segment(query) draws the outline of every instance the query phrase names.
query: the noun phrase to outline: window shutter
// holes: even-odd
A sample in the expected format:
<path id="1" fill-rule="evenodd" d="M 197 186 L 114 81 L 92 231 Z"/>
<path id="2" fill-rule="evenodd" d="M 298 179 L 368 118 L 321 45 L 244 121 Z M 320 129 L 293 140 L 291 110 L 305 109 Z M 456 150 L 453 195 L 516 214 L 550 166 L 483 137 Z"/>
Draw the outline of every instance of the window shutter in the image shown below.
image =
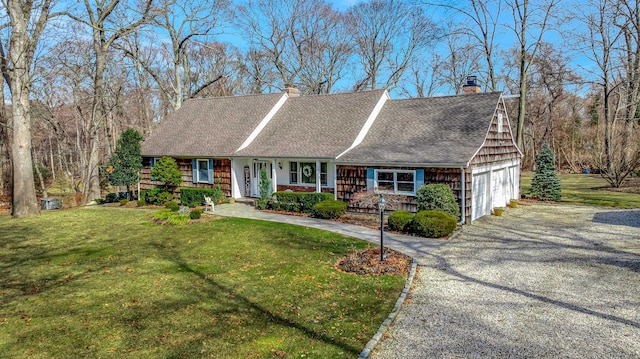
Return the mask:
<path id="1" fill-rule="evenodd" d="M 192 181 L 193 183 L 197 183 L 198 182 L 197 175 L 198 177 L 198 172 L 197 159 L 192 159 Z"/>
<path id="2" fill-rule="evenodd" d="M 150 167 L 152 170 L 155 165 L 155 159 L 156 158 L 152 157 L 150 159 Z"/>
<path id="3" fill-rule="evenodd" d="M 214 182 L 213 173 L 214 175 L 214 163 L 213 159 L 209 159 L 208 162 L 208 182 L 209 184 L 213 184 Z"/>
<path id="4" fill-rule="evenodd" d="M 367 189 L 369 190 L 374 188 L 375 184 L 374 178 L 375 176 L 375 169 L 373 168 L 367 168 Z"/>
<path id="5" fill-rule="evenodd" d="M 424 185 L 424 169 L 420 169 L 416 170 L 416 191 L 422 186 Z"/>

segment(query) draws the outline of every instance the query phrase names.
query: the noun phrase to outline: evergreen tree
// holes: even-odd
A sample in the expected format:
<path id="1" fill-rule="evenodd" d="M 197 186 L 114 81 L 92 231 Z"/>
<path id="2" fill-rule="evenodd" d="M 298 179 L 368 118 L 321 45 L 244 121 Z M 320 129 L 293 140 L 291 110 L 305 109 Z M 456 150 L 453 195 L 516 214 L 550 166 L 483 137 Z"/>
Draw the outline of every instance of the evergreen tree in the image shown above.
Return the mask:
<path id="1" fill-rule="evenodd" d="M 530 197 L 543 201 L 556 201 L 560 200 L 561 194 L 561 187 L 560 182 L 555 172 L 555 155 L 548 143 L 545 143 L 540 153 L 536 156 L 535 163 L 536 167 L 529 193 Z"/>
<path id="2" fill-rule="evenodd" d="M 179 169 L 177 164 L 173 158 L 164 156 L 160 159 L 154 166 L 150 173 L 152 180 L 163 182 L 165 183 L 165 189 L 169 189 L 170 186 L 176 186 L 180 185 L 183 181 L 182 177 L 182 173 Z"/>
<path id="3" fill-rule="evenodd" d="M 138 183 L 140 179 L 140 173 L 143 167 L 142 161 L 141 148 L 142 135 L 134 129 L 129 128 L 122 133 L 120 138 L 117 142 L 115 152 L 109 160 L 107 170 L 107 177 L 110 183 L 115 186 L 126 186 L 128 194 L 132 185 Z"/>

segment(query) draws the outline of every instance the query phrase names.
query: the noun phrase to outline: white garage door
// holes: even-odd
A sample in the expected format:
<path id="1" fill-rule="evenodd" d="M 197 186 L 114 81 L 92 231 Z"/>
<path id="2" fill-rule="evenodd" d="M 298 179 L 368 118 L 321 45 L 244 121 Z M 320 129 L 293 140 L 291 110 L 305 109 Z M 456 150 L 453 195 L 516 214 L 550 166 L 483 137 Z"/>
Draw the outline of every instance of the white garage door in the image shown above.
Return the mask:
<path id="1" fill-rule="evenodd" d="M 490 205 L 489 190 L 489 186 L 490 172 L 473 174 L 472 179 L 472 187 L 473 195 L 471 209 L 472 207 L 472 221 L 485 215 L 490 214 L 491 209 Z"/>
<path id="2" fill-rule="evenodd" d="M 508 178 L 506 177 L 507 168 L 492 171 L 491 182 L 491 194 L 492 192 L 491 198 L 492 208 L 498 207 L 502 207 L 506 206 L 507 196 L 507 187 L 509 187 L 506 182 Z"/>

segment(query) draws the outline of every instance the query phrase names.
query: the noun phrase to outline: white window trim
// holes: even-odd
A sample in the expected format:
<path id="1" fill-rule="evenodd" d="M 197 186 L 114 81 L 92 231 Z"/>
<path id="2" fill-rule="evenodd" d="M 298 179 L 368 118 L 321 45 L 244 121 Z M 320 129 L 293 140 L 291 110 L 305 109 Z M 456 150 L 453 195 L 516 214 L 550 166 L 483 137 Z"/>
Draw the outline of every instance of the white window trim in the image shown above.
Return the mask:
<path id="1" fill-rule="evenodd" d="M 204 180 L 201 180 L 200 175 L 200 161 L 205 161 L 207 164 L 207 168 L 209 165 L 209 159 L 196 158 L 196 169 L 193 169 L 196 171 L 197 177 L 197 183 L 209 183 L 209 179 Z"/>
<path id="2" fill-rule="evenodd" d="M 382 172 L 383 173 L 393 173 L 393 177 L 394 191 L 383 190 L 379 192 L 386 193 L 403 195 L 407 195 L 416 196 L 416 185 L 417 187 L 416 178 L 416 170 L 403 170 L 381 169 L 374 169 L 374 187 L 379 188 L 378 181 L 378 173 Z M 414 191 L 410 192 L 402 191 L 397 190 L 398 186 L 397 173 L 411 173 L 413 176 L 413 185 Z"/>

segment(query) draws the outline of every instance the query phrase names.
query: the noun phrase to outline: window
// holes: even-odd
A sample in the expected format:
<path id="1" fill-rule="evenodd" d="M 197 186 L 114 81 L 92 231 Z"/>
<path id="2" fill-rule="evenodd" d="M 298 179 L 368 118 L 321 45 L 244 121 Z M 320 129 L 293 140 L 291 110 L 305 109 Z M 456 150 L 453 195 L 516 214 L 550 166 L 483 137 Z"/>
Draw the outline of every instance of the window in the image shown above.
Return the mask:
<path id="1" fill-rule="evenodd" d="M 153 169 L 156 163 L 159 162 L 160 158 L 156 157 L 153 157 L 152 159 L 151 157 L 150 168 Z"/>
<path id="2" fill-rule="evenodd" d="M 197 169 L 193 169 L 197 172 L 197 182 L 202 183 L 208 183 L 210 182 L 209 173 L 209 160 L 203 159 L 198 159 L 197 162 Z"/>
<path id="3" fill-rule="evenodd" d="M 291 162 L 289 163 L 290 169 L 290 184 L 297 184 L 298 182 L 298 163 L 296 162 Z"/>
<path id="4" fill-rule="evenodd" d="M 302 162 L 301 161 L 300 166 L 302 170 L 301 181 L 301 183 L 306 184 L 315 184 L 316 182 L 316 164 L 315 162 L 311 163 L 306 163 Z"/>
<path id="5" fill-rule="evenodd" d="M 290 177 L 289 184 L 302 184 L 315 185 L 317 182 L 317 170 L 316 162 L 289 162 L 289 169 Z M 328 185 L 328 162 L 321 162 L 319 171 L 320 179 L 320 183 L 323 187 Z"/>
<path id="6" fill-rule="evenodd" d="M 320 170 L 320 175 L 321 185 L 326 186 L 327 184 L 327 163 L 325 162 L 321 162 L 320 165 L 321 169 Z"/>
<path id="7" fill-rule="evenodd" d="M 376 175 L 375 177 L 376 181 L 375 185 L 378 189 L 386 191 L 404 194 L 414 194 L 416 189 L 416 181 L 415 171 L 399 170 L 376 170 Z"/>
<path id="8" fill-rule="evenodd" d="M 498 132 L 502 132 L 503 124 L 503 114 L 501 113 L 499 113 L 497 117 L 497 130 Z"/>

